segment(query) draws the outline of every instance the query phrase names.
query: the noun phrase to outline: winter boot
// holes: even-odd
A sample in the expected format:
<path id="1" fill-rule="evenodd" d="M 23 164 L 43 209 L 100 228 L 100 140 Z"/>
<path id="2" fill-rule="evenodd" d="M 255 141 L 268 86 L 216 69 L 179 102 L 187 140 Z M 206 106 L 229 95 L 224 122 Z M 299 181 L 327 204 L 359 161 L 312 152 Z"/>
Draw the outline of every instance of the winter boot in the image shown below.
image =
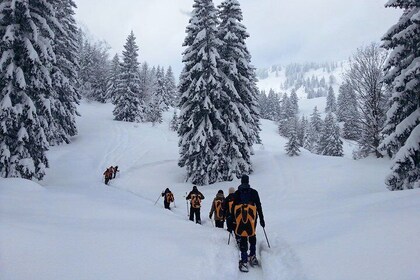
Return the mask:
<path id="1" fill-rule="evenodd" d="M 239 262 L 239 270 L 242 272 L 249 272 L 248 266 L 246 262 L 240 261 Z"/>
<path id="2" fill-rule="evenodd" d="M 255 255 L 251 255 L 253 256 L 249 256 L 248 260 L 250 265 L 253 267 L 256 266 L 260 265 L 259 264 L 258 260 Z"/>

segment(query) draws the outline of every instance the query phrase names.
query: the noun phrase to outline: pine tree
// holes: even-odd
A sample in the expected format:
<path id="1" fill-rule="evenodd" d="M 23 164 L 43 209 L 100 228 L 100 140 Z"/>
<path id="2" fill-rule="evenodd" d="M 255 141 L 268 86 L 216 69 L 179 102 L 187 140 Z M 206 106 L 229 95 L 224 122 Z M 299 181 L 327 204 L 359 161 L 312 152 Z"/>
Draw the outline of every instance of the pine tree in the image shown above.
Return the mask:
<path id="1" fill-rule="evenodd" d="M 74 17 L 74 10 L 76 6 L 72 0 L 62 0 L 58 1 L 52 1 L 56 13 L 56 17 L 60 19 L 59 23 L 51 24 L 55 35 L 53 47 L 55 55 L 55 59 L 51 73 L 52 84 L 51 97 L 49 98 L 51 118 L 47 118 L 51 122 L 43 126 L 46 133 L 47 139 L 50 145 L 57 145 L 63 143 L 69 143 L 71 137 L 77 135 L 77 130 L 75 117 L 78 115 L 76 105 L 79 104 L 80 96 L 78 89 L 79 82 L 78 75 L 78 31 Z"/>
<path id="2" fill-rule="evenodd" d="M 326 107 L 325 110 L 326 113 L 333 112 L 334 114 L 337 110 L 337 104 L 336 99 L 333 88 L 330 86 L 328 90 L 327 101 Z"/>
<path id="3" fill-rule="evenodd" d="M 275 90 L 270 89 L 267 99 L 267 105 L 266 109 L 267 119 L 274 121 L 278 121 L 280 117 L 281 112 L 280 103 L 280 99 L 278 94 L 273 91 Z"/>
<path id="4" fill-rule="evenodd" d="M 125 46 L 124 44 L 123 58 L 120 77 L 118 83 L 117 91 L 118 95 L 115 102 L 115 107 L 113 112 L 115 120 L 131 122 L 141 122 L 146 120 L 146 110 L 141 91 L 140 85 L 138 55 L 138 47 L 135 41 L 136 39 L 133 32 L 131 32 L 127 39 Z"/>
<path id="5" fill-rule="evenodd" d="M 217 12 L 212 0 L 194 0 L 192 15 L 186 30 L 187 34 L 183 45 L 186 49 L 183 54 L 184 68 L 181 73 L 179 89 L 181 94 L 180 105 L 180 126 L 178 131 L 179 137 L 180 154 L 179 167 L 186 167 L 188 180 L 197 185 L 210 184 L 222 180 L 220 168 L 226 166 L 224 151 L 226 140 L 222 131 L 226 126 L 223 116 L 222 107 L 230 103 L 229 97 L 225 95 L 221 88 L 221 77 L 218 70 L 220 63 L 220 56 L 218 52 L 221 43 L 217 38 Z"/>
<path id="6" fill-rule="evenodd" d="M 111 67 L 109 73 L 106 93 L 105 98 L 106 101 L 110 101 L 115 104 L 118 95 L 117 91 L 118 87 L 118 83 L 120 76 L 121 67 L 120 66 L 120 62 L 118 54 L 115 54 L 115 55 L 111 63 Z"/>
<path id="7" fill-rule="evenodd" d="M 0 173 L 2 177 L 20 177 L 30 179 L 34 178 L 42 180 L 48 163 L 45 153 L 48 145 L 44 129 L 52 119 L 49 101 L 53 92 L 50 72 L 53 66 L 55 55 L 53 47 L 54 34 L 52 25 L 56 22 L 54 8 L 51 4 L 44 0 L 35 0 L 30 2 L 21 0 L 9 0 L 1 2 L 0 8 L 0 90 Z"/>
<path id="8" fill-rule="evenodd" d="M 383 39 L 383 47 L 388 50 L 392 50 L 385 66 L 385 83 L 391 87 L 392 96 L 390 100 L 391 106 L 388 110 L 386 124 L 383 130 L 383 134 L 387 137 L 381 143 L 380 149 L 387 152 L 393 159 L 393 164 L 391 173 L 386 179 L 386 183 L 390 190 L 399 190 L 416 188 L 420 188 L 420 75 L 420 65 L 418 62 L 420 58 L 420 1 L 398 0 L 392 0 L 387 3 L 387 7 L 391 7 L 404 9 L 404 13 L 399 20 L 386 34 Z"/>
<path id="9" fill-rule="evenodd" d="M 317 146 L 317 150 L 319 154 L 329 156 L 343 156 L 343 149 L 342 147 L 343 143 L 340 138 L 340 132 L 339 127 L 337 123 L 333 114 L 332 113 L 328 113 L 325 119 L 323 129 L 320 136 Z"/>
<path id="10" fill-rule="evenodd" d="M 162 123 L 162 113 L 168 109 L 168 105 L 165 102 L 165 98 L 166 90 L 164 80 L 164 69 L 159 67 L 158 66 L 156 73 L 156 78 L 154 87 L 154 91 L 152 95 L 151 102 L 149 103 L 148 114 L 147 119 L 153 123 Z"/>
<path id="11" fill-rule="evenodd" d="M 305 142 L 305 136 L 306 136 L 308 131 L 309 123 L 305 116 L 302 116 L 301 120 L 298 124 L 298 127 L 297 134 L 299 146 L 303 147 Z"/>
<path id="12" fill-rule="evenodd" d="M 79 90 L 82 95 L 89 100 L 104 102 L 106 101 L 107 83 L 110 68 L 108 51 L 109 49 L 108 45 L 104 42 L 98 42 L 92 43 L 85 39 L 82 33 L 82 42 L 79 50 L 80 54 L 79 63 L 79 74 L 81 86 Z"/>
<path id="13" fill-rule="evenodd" d="M 178 131 L 179 125 L 179 119 L 177 114 L 177 110 L 174 110 L 174 113 L 172 119 L 170 123 L 170 129 L 173 131 Z"/>
<path id="14" fill-rule="evenodd" d="M 178 92 L 176 84 L 175 79 L 171 66 L 169 66 L 166 72 L 164 80 L 166 92 L 166 96 L 168 97 L 168 105 L 172 107 L 177 107 L 178 105 L 179 99 Z"/>
<path id="15" fill-rule="evenodd" d="M 292 90 L 290 97 L 291 111 L 292 109 L 293 115 L 295 115 L 296 116 L 299 112 L 298 97 L 296 93 L 296 90 Z"/>
<path id="16" fill-rule="evenodd" d="M 218 38 L 222 43 L 219 48 L 220 60 L 220 65 L 219 69 L 223 72 L 223 89 L 230 98 L 230 104 L 224 108 L 224 115 L 228 116 L 226 121 L 228 134 L 226 137 L 228 140 L 229 167 L 226 175 L 224 175 L 225 180 L 230 180 L 234 177 L 240 178 L 243 174 L 249 174 L 252 170 L 250 156 L 252 152 L 252 145 L 260 141 L 259 137 L 260 127 L 259 121 L 260 117 L 258 105 L 258 89 L 256 83 L 257 79 L 255 69 L 251 64 L 251 56 L 247 48 L 245 40 L 249 37 L 245 27 L 242 23 L 243 18 L 240 3 L 236 0 L 225 0 L 220 4 L 219 9 L 220 24 L 219 27 Z"/>
<path id="17" fill-rule="evenodd" d="M 291 118 L 289 122 L 289 140 L 285 146 L 287 154 L 290 156 L 298 156 L 300 151 L 299 148 L 299 142 L 297 134 L 297 119 L 295 118 Z"/>

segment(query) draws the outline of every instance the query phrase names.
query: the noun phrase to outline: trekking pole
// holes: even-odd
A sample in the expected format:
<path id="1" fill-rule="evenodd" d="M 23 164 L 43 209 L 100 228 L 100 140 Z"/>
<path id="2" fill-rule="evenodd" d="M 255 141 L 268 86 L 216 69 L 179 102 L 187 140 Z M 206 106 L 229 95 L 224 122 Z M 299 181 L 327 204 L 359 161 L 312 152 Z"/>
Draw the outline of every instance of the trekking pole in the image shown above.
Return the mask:
<path id="1" fill-rule="evenodd" d="M 159 200 L 161 196 L 160 194 L 158 197 L 158 198 L 154 204 L 155 206 L 156 204 Z"/>
<path id="2" fill-rule="evenodd" d="M 191 216 L 189 214 L 188 200 L 186 200 L 187 208 L 187 217 Z M 187 198 L 187 194 L 186 192 L 186 196 Z"/>
<path id="3" fill-rule="evenodd" d="M 264 226 L 263 229 L 267 243 L 269 248 L 271 248 L 270 245 L 266 232 Z"/>

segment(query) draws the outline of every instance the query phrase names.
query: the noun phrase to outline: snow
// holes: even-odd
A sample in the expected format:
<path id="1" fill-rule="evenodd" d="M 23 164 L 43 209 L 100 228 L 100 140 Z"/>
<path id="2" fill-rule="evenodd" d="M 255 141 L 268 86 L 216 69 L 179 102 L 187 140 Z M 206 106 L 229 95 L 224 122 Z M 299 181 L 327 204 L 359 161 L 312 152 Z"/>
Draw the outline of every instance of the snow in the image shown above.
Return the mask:
<path id="1" fill-rule="evenodd" d="M 300 156 L 291 158 L 283 151 L 286 140 L 277 134 L 277 125 L 263 119 L 261 136 L 263 144 L 254 146 L 255 154 L 252 158 L 255 172 L 250 176 L 251 185 L 259 191 L 266 222 L 266 231 L 272 248 L 268 248 L 262 229 L 257 227 L 257 246 L 262 268 L 252 268 L 248 275 L 240 273 L 237 268 L 238 254 L 233 240 L 227 245 L 228 235 L 226 231 L 214 228 L 207 216 L 213 199 L 220 188 L 227 193 L 228 188 L 239 186 L 238 180 L 198 188 L 206 198 L 201 211 L 203 226 L 187 221 L 185 195 L 193 186 L 184 182 L 186 171 L 178 167 L 178 139 L 176 133 L 169 130 L 172 110 L 166 113 L 162 124 L 156 125 L 112 121 L 113 105 L 81 102 L 79 110 L 82 115 L 78 120 L 79 134 L 69 146 L 51 147 L 48 156 L 50 165 L 45 180 L 39 184 L 21 179 L 0 179 L 0 279 L 35 279 L 45 280 L 104 279 L 216 279 L 365 280 L 411 280 L 420 278 L 418 262 L 420 255 L 420 212 L 419 189 L 396 192 L 388 191 L 384 181 L 390 165 L 390 160 L 372 158 L 356 161 L 349 158 L 319 156 L 302 149 Z M 174 192 L 176 207 L 164 211 L 161 199 L 154 205 L 160 194 L 167 186 Z M 102 183 L 102 172 L 111 165 L 118 165 L 121 171 L 108 187 Z"/>

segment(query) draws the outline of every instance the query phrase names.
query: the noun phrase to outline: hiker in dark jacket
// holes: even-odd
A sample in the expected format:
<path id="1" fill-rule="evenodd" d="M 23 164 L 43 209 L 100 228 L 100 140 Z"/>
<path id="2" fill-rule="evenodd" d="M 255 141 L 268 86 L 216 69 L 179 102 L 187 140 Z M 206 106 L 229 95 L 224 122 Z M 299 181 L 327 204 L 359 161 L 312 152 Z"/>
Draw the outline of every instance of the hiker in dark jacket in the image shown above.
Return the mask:
<path id="1" fill-rule="evenodd" d="M 113 169 L 113 178 L 115 178 L 117 173 L 118 171 L 119 173 L 118 166 L 115 166 Z"/>
<path id="2" fill-rule="evenodd" d="M 232 207 L 231 210 L 234 216 L 234 225 L 235 233 L 239 240 L 241 255 L 241 259 L 239 262 L 239 270 L 247 272 L 248 270 L 247 262 L 249 261 L 252 266 L 258 265 L 258 261 L 256 257 L 256 237 L 255 232 L 258 216 L 260 219 L 260 224 L 264 229 L 265 223 L 262 208 L 258 192 L 249 186 L 249 178 L 247 175 L 243 175 L 241 179 L 241 184 L 238 189 L 234 194 Z M 241 220 L 241 215 L 247 214 L 248 219 L 246 220 L 251 222 L 244 225 Z M 250 245 L 249 248 L 249 256 L 248 253 L 248 240 Z"/>
<path id="3" fill-rule="evenodd" d="M 224 224 L 224 218 L 222 205 L 225 198 L 222 190 L 219 190 L 214 199 L 212 203 L 212 206 L 209 214 L 209 218 L 212 219 L 212 215 L 214 214 L 215 226 L 219 228 L 223 228 Z"/>
<path id="4" fill-rule="evenodd" d="M 103 174 L 105 179 L 105 183 L 107 186 L 110 180 L 111 180 L 113 171 L 113 167 L 112 166 L 108 168 L 107 168 L 105 172 Z"/>
<path id="5" fill-rule="evenodd" d="M 165 209 L 169 209 L 170 211 L 170 203 L 174 201 L 174 197 L 172 192 L 168 189 L 170 188 L 166 188 L 166 190 L 161 194 L 164 199 L 164 207 Z"/>
<path id="6" fill-rule="evenodd" d="M 194 222 L 194 215 L 196 223 L 201 224 L 200 212 L 201 204 L 201 200 L 205 199 L 204 195 L 200 192 L 198 190 L 196 186 L 194 186 L 191 192 L 190 192 L 186 198 L 186 200 L 190 200 L 190 215 L 189 219 Z"/>
<path id="7" fill-rule="evenodd" d="M 226 221 L 227 230 L 231 233 L 232 233 L 233 229 L 233 216 L 231 211 L 231 207 L 233 203 L 233 201 L 235 190 L 233 187 L 230 187 L 229 190 L 229 195 L 224 199 L 222 207 L 223 211 L 223 215 Z"/>

